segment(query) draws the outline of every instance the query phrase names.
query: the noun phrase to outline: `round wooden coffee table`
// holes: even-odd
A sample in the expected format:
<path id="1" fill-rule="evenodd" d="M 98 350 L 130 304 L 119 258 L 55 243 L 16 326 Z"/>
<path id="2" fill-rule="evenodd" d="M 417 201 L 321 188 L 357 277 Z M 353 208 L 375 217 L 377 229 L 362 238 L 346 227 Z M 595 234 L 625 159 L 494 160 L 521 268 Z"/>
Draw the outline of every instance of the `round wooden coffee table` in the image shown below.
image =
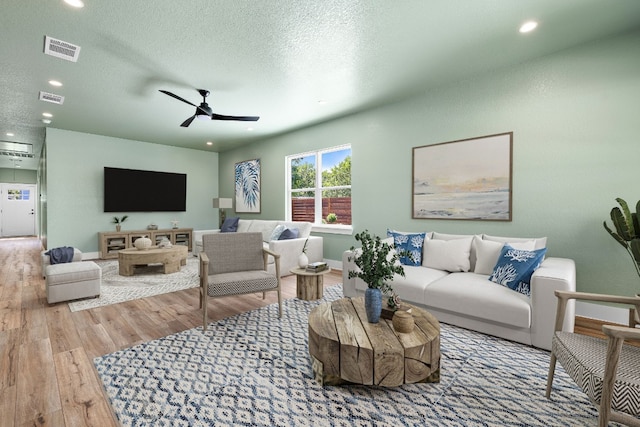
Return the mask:
<path id="1" fill-rule="evenodd" d="M 136 265 L 163 264 L 163 274 L 175 273 L 179 271 L 181 265 L 186 265 L 188 250 L 187 246 L 181 245 L 174 245 L 170 248 L 159 248 L 155 246 L 145 250 L 139 250 L 136 248 L 123 249 L 118 252 L 119 274 L 125 276 L 133 276 Z"/>
<path id="2" fill-rule="evenodd" d="M 319 305 L 309 314 L 309 349 L 316 379 L 323 385 L 333 385 L 345 383 L 386 386 L 398 386 L 403 384 L 423 382 L 439 382 L 440 354 L 440 326 L 438 320 L 428 312 L 417 307 L 408 305 L 414 318 L 415 328 L 410 333 L 399 333 L 394 330 L 391 320 L 382 319 L 376 324 L 368 323 L 364 306 L 364 297 L 346 298 Z"/>

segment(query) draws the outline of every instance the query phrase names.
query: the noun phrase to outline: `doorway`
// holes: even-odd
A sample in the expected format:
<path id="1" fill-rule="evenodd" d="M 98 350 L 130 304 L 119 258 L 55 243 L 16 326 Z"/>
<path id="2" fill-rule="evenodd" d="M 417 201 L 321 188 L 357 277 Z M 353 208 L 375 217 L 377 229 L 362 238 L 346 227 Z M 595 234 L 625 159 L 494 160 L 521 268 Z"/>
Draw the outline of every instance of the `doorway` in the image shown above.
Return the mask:
<path id="1" fill-rule="evenodd" d="M 0 237 L 31 236 L 36 235 L 36 204 L 37 188 L 36 184 L 0 183 L 0 190 L 1 195 L 0 204 Z"/>

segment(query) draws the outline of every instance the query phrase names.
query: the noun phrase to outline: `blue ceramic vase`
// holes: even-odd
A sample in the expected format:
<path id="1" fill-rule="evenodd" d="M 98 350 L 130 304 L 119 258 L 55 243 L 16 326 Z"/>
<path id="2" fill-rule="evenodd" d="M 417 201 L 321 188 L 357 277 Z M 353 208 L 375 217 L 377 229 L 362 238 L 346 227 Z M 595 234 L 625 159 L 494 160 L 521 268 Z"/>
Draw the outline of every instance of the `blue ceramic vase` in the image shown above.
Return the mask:
<path id="1" fill-rule="evenodd" d="M 378 323 L 381 314 L 382 306 L 382 293 L 380 289 L 367 288 L 365 292 L 365 308 L 367 319 L 369 323 Z"/>

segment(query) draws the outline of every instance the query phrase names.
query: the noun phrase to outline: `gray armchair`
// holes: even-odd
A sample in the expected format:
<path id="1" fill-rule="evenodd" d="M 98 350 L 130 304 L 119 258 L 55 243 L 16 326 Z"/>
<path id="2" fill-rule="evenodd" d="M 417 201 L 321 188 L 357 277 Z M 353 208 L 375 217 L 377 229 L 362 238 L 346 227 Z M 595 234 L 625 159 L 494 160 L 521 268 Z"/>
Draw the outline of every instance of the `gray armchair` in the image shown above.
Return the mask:
<path id="1" fill-rule="evenodd" d="M 279 317 L 282 317 L 282 303 L 280 273 L 280 255 L 263 247 L 262 233 L 220 233 L 203 235 L 203 249 L 199 254 L 200 264 L 200 307 L 203 311 L 203 329 L 206 330 L 208 317 L 207 312 L 208 298 L 262 292 L 264 298 L 266 291 L 276 291 L 278 295 L 279 311 Z M 267 265 L 269 254 L 275 258 L 275 274 L 267 272 Z"/>
<path id="2" fill-rule="evenodd" d="M 595 406 L 599 408 L 599 427 L 607 427 L 609 420 L 640 427 L 640 348 L 624 343 L 625 339 L 640 340 L 640 329 L 617 326 L 604 325 L 602 329 L 608 339 L 599 338 L 561 331 L 567 300 L 574 299 L 633 305 L 640 311 L 640 297 L 625 297 L 577 292 L 555 291 L 558 301 L 555 332 L 552 341 L 552 349 L 546 393 L 546 398 L 550 397 L 556 362 L 558 360 L 572 379 L 581 387 Z"/>

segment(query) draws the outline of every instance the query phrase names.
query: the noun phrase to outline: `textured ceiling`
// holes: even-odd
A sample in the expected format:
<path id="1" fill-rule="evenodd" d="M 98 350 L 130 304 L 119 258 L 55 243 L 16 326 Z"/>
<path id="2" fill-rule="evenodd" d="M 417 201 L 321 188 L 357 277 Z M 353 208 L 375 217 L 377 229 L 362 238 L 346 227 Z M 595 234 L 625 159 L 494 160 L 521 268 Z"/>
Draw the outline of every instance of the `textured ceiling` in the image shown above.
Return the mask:
<path id="1" fill-rule="evenodd" d="M 397 0 L 277 0 L 265 1 L 225 0 L 193 1 L 157 0 L 86 0 L 84 9 L 73 9 L 60 0 L 34 1 L 4 1 L 0 18 L 0 141 L 33 144 L 34 160 L 20 159 L 22 168 L 35 169 L 45 133 L 42 112 L 54 114 L 50 127 L 204 150 L 223 151 L 247 142 L 344 115 L 502 67 L 516 64 L 579 44 L 640 28 L 640 0 Z M 188 129 L 178 126 L 196 109 L 157 91 L 164 88 L 198 105 L 201 100 L 195 88 L 205 88 L 212 92 L 207 101 L 217 114 L 261 116 L 259 122 L 194 121 Z M 43 49 L 45 35 L 82 46 L 77 64 L 43 54 Z M 64 104 L 60 106 L 37 100 L 40 90 L 65 96 Z M 535 32 L 524 35 L 517 32 L 519 25 L 532 18 L 541 23 Z M 0 154 L 0 167 L 15 167 L 12 157 Z M 57 89 L 47 83 L 52 78 L 65 84 Z"/>

